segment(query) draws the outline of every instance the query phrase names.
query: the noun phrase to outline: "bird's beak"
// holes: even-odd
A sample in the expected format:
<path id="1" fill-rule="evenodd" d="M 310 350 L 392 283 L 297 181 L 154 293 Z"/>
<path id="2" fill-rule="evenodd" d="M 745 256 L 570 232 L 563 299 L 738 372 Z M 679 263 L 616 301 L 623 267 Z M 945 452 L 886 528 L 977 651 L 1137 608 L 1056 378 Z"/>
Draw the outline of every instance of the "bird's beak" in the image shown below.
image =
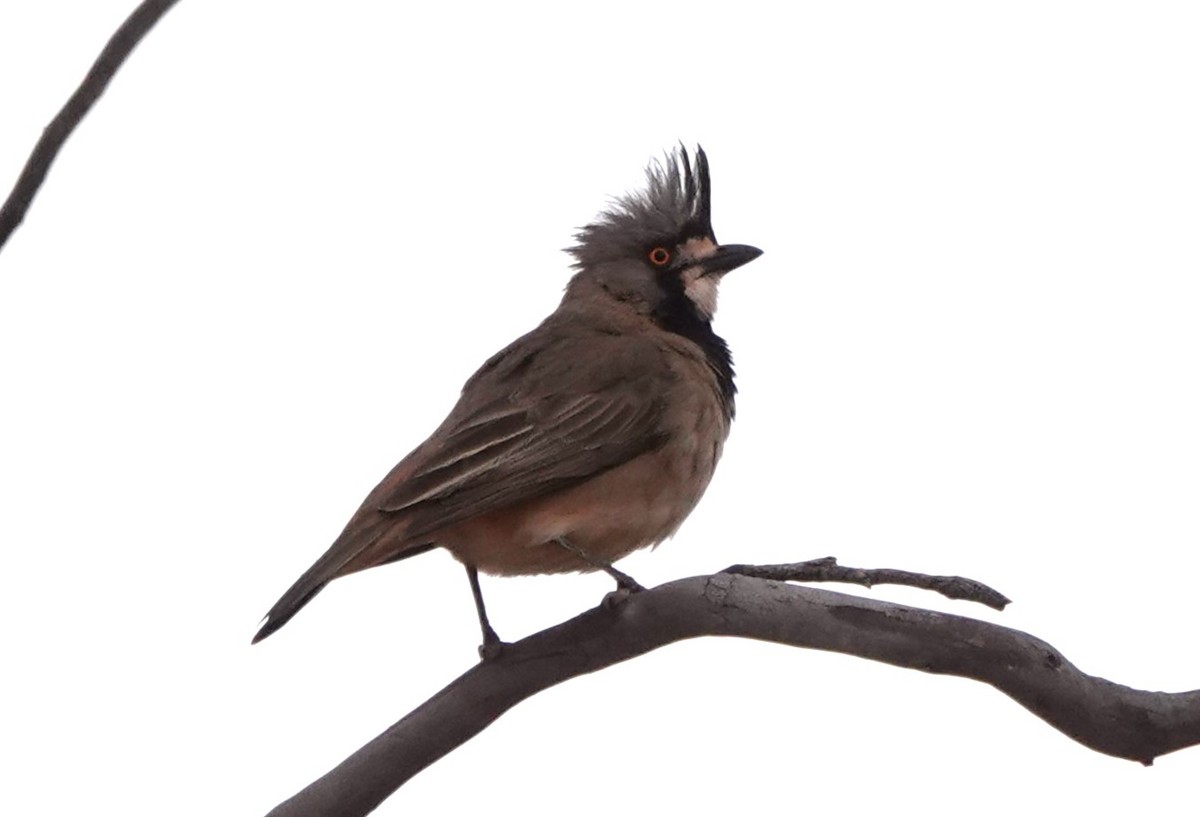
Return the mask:
<path id="1" fill-rule="evenodd" d="M 718 246 L 714 252 L 703 260 L 703 267 L 706 274 L 716 274 L 721 275 L 742 266 L 760 256 L 763 250 L 749 245 L 730 244 Z"/>

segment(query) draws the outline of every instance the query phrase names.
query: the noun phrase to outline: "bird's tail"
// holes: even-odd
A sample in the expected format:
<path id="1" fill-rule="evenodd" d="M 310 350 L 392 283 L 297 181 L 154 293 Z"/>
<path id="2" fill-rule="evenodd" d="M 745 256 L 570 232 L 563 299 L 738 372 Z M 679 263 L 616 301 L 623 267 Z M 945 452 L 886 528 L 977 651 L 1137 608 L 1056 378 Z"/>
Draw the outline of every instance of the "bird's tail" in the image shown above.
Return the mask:
<path id="1" fill-rule="evenodd" d="M 328 584 L 338 577 L 354 571 L 353 566 L 348 570 L 348 564 L 377 542 L 388 527 L 382 518 L 372 519 L 373 524 L 362 524 L 361 509 L 349 522 L 335 542 L 322 555 L 280 598 L 266 615 L 266 619 L 250 641 L 255 645 L 287 623 Z"/>
<path id="2" fill-rule="evenodd" d="M 323 589 L 334 576 L 330 573 L 323 557 L 305 572 L 278 600 L 267 613 L 264 621 L 252 640 L 252 644 L 257 643 L 269 636 L 285 624 L 304 606 Z"/>
<path id="3" fill-rule="evenodd" d="M 394 520 L 375 512 L 372 519 L 366 524 L 357 516 L 351 521 L 338 539 L 279 599 L 268 612 L 262 625 L 253 638 L 252 643 L 261 641 L 283 626 L 333 579 L 369 567 L 401 560 L 433 549 L 434 544 L 414 544 L 397 535 L 400 531 Z"/>

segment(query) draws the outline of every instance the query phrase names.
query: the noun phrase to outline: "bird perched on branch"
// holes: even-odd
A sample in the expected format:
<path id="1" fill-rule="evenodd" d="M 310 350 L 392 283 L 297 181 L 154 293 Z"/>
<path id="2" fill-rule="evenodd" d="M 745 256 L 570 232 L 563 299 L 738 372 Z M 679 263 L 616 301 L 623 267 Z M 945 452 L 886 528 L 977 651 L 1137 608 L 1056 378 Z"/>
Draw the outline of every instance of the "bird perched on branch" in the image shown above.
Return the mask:
<path id="1" fill-rule="evenodd" d="M 734 415 L 734 374 L 728 346 L 711 328 L 721 277 L 762 254 L 755 246 L 717 243 L 710 221 L 710 172 L 705 152 L 698 148 L 693 161 L 682 147 L 648 168 L 646 189 L 620 199 L 576 235 L 574 274 L 557 309 L 536 328 L 492 357 L 467 381 L 457 404 L 431 436 L 393 468 L 367 498 L 331 547 L 276 601 L 253 640 L 258 642 L 283 626 L 332 579 L 443 547 L 466 566 L 486 647 L 500 643 L 486 616 L 477 573 L 508 575 L 604 570 L 630 591 L 639 586 L 612 564 L 635 550 L 656 544 L 673 534 L 701 498 L 713 474 Z"/>

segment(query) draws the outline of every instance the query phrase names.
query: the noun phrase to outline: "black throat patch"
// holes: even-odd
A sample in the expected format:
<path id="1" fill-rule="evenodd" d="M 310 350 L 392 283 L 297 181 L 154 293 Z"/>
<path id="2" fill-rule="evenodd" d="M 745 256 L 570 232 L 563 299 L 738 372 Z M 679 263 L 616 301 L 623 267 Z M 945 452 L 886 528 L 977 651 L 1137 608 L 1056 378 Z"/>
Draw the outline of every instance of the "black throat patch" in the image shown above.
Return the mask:
<path id="1" fill-rule="evenodd" d="M 710 321 L 701 316 L 693 302 L 687 297 L 681 280 L 675 275 L 664 275 L 659 279 L 665 296 L 652 313 L 652 319 L 663 329 L 689 339 L 698 345 L 704 353 L 708 364 L 716 376 L 726 416 L 730 419 L 734 418 L 736 390 L 732 357 L 727 342 L 713 331 Z"/>

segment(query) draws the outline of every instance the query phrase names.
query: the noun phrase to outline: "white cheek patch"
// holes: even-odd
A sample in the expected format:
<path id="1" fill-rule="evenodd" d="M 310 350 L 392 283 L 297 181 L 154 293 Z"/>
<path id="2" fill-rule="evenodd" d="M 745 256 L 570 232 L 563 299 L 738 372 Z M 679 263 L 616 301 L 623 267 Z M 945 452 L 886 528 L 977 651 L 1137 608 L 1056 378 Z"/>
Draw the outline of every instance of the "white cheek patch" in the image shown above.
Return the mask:
<path id="1" fill-rule="evenodd" d="M 702 260 L 714 254 L 717 250 L 717 245 L 710 238 L 690 238 L 683 243 L 680 247 L 682 254 L 687 258 L 691 260 Z"/>
<path id="2" fill-rule="evenodd" d="M 687 261 L 700 263 L 684 268 L 681 273 L 685 294 L 690 299 L 704 319 L 711 320 L 715 314 L 717 306 L 717 288 L 722 276 L 718 274 L 705 274 L 702 261 L 717 252 L 718 246 L 708 237 L 695 237 L 687 240 L 680 245 L 681 254 Z"/>
<path id="3" fill-rule="evenodd" d="M 704 274 L 702 268 L 696 267 L 690 267 L 683 272 L 684 291 L 686 295 L 695 305 L 699 313 L 707 320 L 711 320 L 715 314 L 717 306 L 718 286 L 721 276 L 714 274 Z"/>

